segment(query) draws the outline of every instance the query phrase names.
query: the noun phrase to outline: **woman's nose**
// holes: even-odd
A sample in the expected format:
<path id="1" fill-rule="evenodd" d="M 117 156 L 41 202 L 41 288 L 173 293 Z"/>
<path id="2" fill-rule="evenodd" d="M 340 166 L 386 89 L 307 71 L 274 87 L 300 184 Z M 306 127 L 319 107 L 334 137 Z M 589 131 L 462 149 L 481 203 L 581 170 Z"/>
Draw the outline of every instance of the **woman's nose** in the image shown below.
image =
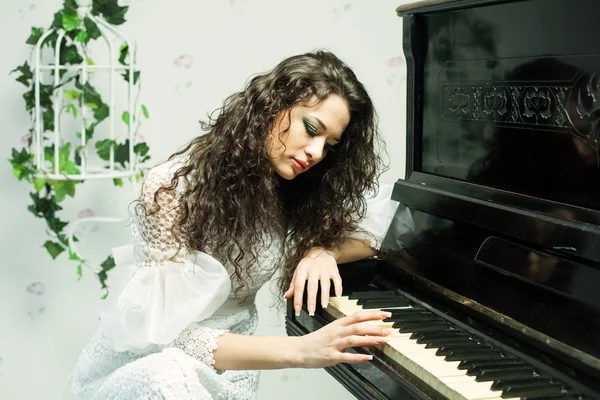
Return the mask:
<path id="1" fill-rule="evenodd" d="M 310 160 L 314 163 L 318 162 L 322 159 L 324 152 L 324 143 L 320 140 L 312 140 L 305 148 L 305 152 Z"/>

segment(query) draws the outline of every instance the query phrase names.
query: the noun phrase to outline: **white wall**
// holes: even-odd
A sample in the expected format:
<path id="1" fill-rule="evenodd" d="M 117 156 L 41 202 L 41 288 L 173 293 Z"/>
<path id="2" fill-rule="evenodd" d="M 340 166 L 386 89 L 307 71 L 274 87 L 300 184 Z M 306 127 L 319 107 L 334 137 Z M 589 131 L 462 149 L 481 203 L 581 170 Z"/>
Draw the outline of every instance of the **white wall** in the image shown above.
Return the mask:
<path id="1" fill-rule="evenodd" d="M 142 127 L 154 161 L 162 160 L 199 132 L 197 121 L 218 106 L 224 97 L 242 88 L 250 75 L 267 70 L 289 55 L 318 48 L 330 49 L 352 66 L 371 94 L 380 116 L 380 128 L 387 142 L 392 162 L 385 179 L 393 180 L 404 175 L 405 101 L 405 71 L 402 50 L 402 25 L 394 10 L 402 1 L 316 0 L 174 0 L 168 1 L 131 0 L 126 24 L 121 27 L 139 42 L 139 61 L 143 70 L 143 102 L 149 107 L 151 119 Z M 22 96 L 25 88 L 7 73 L 28 58 L 29 50 L 25 43 L 32 26 L 48 26 L 54 13 L 61 7 L 62 0 L 2 0 L 0 16 L 0 49 L 0 119 L 2 126 L 0 137 L 0 186 L 1 190 L 0 237 L 0 399 L 57 399 L 80 351 L 96 328 L 101 293 L 95 276 L 85 272 L 82 281 L 76 281 L 75 265 L 62 256 L 53 262 L 41 246 L 46 239 L 42 220 L 36 219 L 27 211 L 29 186 L 13 178 L 8 158 L 12 147 L 21 148 L 21 138 L 30 127 Z M 353 398 L 323 370 L 285 370 L 263 372 L 259 399 L 279 399 L 283 393 L 287 399 L 323 398 L 348 399 Z M 107 182 L 88 182 L 78 188 L 77 199 L 64 201 L 64 218 L 74 219 L 82 209 L 92 209 L 96 215 L 124 215 L 132 193 Z M 127 227 L 103 226 L 83 236 L 82 250 L 97 261 L 104 259 L 110 248 L 130 241 Z M 258 333 L 284 335 L 283 316 L 268 307 L 273 301 L 271 293 L 264 289 L 259 296 L 261 322 Z M 194 61 L 190 68 L 178 67 L 173 60 L 187 54 Z M 43 290 L 42 294 L 31 294 L 27 289 L 32 283 Z"/>

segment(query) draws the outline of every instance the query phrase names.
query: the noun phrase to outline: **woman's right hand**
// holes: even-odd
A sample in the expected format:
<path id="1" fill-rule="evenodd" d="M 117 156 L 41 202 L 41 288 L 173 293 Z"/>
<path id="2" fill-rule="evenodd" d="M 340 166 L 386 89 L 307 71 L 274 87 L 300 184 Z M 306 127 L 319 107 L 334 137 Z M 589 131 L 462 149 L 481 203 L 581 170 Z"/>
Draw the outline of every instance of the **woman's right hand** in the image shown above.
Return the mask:
<path id="1" fill-rule="evenodd" d="M 379 324 L 374 324 L 370 321 L 380 321 L 391 316 L 390 312 L 376 311 L 361 311 L 332 322 L 318 330 L 304 336 L 300 337 L 298 352 L 300 358 L 299 367 L 304 368 L 319 368 L 331 366 L 340 363 L 357 363 L 371 360 L 372 356 L 361 354 L 346 353 L 345 349 L 353 347 L 366 347 L 381 344 L 387 342 L 387 337 L 393 330 L 384 328 Z"/>

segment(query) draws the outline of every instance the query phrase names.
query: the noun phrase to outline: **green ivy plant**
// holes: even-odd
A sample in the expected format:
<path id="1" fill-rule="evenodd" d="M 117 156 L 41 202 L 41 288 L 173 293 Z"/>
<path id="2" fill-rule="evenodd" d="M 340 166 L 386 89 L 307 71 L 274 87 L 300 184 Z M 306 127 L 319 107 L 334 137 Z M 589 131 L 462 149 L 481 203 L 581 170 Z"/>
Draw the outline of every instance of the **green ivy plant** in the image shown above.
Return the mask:
<path id="1" fill-rule="evenodd" d="M 67 141 L 62 142 L 58 151 L 59 172 L 66 175 L 80 174 L 79 168 L 87 147 L 93 146 L 98 156 L 105 161 L 109 160 L 110 150 L 114 148 L 114 159 L 117 167 L 125 169 L 129 164 L 129 138 L 121 143 L 111 139 L 93 140 L 95 130 L 109 115 L 110 111 L 99 93 L 89 81 L 83 83 L 80 71 L 59 70 L 60 82 L 57 86 L 40 83 L 40 104 L 44 130 L 43 139 L 53 137 L 55 112 L 53 94 L 62 89 L 64 99 L 59 109 L 61 113 L 72 114 L 73 118 L 85 115 L 83 132 L 76 132 L 79 139 L 85 134 L 86 146 L 74 145 Z M 12 148 L 12 158 L 8 160 L 12 165 L 14 176 L 20 181 L 25 181 L 34 186 L 30 196 L 32 203 L 27 208 L 34 216 L 45 220 L 50 238 L 43 245 L 53 260 L 64 253 L 75 262 L 77 275 L 80 280 L 86 262 L 70 248 L 65 229 L 70 222 L 60 219 L 58 212 L 63 208 L 59 205 L 69 196 L 74 197 L 76 188 L 82 181 L 68 179 L 64 180 L 50 179 L 36 169 L 32 147 L 34 127 L 25 138 L 26 145 L 20 150 Z M 66 32 L 60 48 L 60 65 L 79 65 L 84 61 L 83 52 L 87 53 L 88 44 L 102 36 L 95 22 L 88 17 L 80 18 L 75 0 L 64 0 L 63 8 L 55 14 L 50 28 L 56 29 L 44 41 L 41 47 L 47 46 L 55 50 L 59 29 Z M 124 24 L 128 6 L 118 6 L 118 0 L 93 0 L 91 12 L 95 16 L 101 16 L 109 23 L 115 25 Z M 19 74 L 16 80 L 28 88 L 23 96 L 27 110 L 34 121 L 35 97 L 34 77 L 30 65 L 26 62 L 10 72 Z M 101 271 L 97 274 L 101 285 L 108 295 L 108 288 L 106 284 L 107 274 L 115 265 L 113 257 L 109 255 L 101 264 Z M 149 148 L 145 142 L 138 142 L 134 147 L 136 165 L 149 159 Z M 25 43 L 34 47 L 45 32 L 44 28 L 32 27 L 31 34 Z M 55 150 L 53 145 L 44 145 L 43 151 L 45 164 L 55 165 Z M 130 54 L 126 43 L 120 47 L 119 62 L 127 67 Z M 135 123 L 134 117 L 125 110 L 120 117 L 125 124 Z M 147 108 L 141 104 L 141 111 L 145 118 L 149 117 Z M 138 70 L 133 75 L 135 85 L 141 77 Z M 116 186 L 123 186 L 123 180 L 119 178 L 113 180 Z M 121 76 L 129 83 L 129 74 L 126 70 Z M 88 54 L 88 64 L 94 64 Z M 131 179 L 141 179 L 141 172 L 136 177 Z"/>

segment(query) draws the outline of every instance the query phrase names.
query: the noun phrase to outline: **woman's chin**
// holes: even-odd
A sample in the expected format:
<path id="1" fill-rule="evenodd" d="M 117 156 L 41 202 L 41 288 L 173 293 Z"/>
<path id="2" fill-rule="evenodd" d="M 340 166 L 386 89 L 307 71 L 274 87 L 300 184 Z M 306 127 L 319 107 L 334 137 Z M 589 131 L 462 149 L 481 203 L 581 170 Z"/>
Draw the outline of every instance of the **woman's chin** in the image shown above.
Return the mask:
<path id="1" fill-rule="evenodd" d="M 274 171 L 282 178 L 286 180 L 293 180 L 297 175 L 296 171 L 290 170 L 283 171 L 279 170 Z"/>

